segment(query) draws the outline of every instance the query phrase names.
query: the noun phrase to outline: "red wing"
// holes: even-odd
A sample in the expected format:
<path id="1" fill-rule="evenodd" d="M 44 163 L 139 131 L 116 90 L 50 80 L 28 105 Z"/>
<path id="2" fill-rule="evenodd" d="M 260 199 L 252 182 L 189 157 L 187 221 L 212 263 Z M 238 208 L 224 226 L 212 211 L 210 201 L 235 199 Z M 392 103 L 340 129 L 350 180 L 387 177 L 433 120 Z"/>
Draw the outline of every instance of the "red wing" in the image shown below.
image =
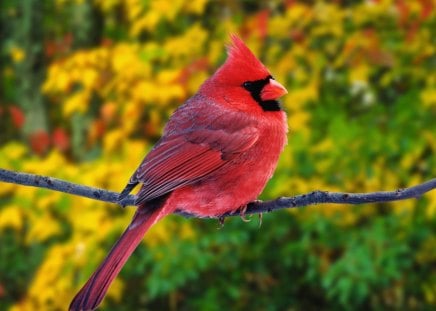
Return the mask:
<path id="1" fill-rule="evenodd" d="M 136 204 L 153 199 L 168 193 L 176 189 L 193 183 L 206 177 L 232 159 L 235 155 L 248 149 L 256 142 L 258 137 L 256 128 L 248 127 L 236 132 L 230 133 L 223 130 L 219 130 L 203 129 L 184 133 L 183 135 L 169 137 L 165 140 L 162 140 L 146 157 L 143 162 L 132 177 L 131 182 L 132 185 L 142 181 L 143 185 L 138 194 Z"/>

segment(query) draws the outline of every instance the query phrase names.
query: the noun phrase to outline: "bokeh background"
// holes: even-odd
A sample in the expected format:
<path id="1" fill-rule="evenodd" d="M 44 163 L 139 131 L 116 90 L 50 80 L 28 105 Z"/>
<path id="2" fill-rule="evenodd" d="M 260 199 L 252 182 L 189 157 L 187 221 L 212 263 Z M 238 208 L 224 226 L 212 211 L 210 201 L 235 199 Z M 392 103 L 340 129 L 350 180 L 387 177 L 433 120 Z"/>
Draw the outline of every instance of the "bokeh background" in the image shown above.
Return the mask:
<path id="1" fill-rule="evenodd" d="M 225 46 L 231 33 L 238 33 L 290 92 L 282 102 L 289 116 L 289 144 L 281 158 L 278 170 L 261 197 L 266 199 L 318 190 L 365 192 L 412 186 L 436 176 L 436 14 L 433 0 L 301 1 L 239 1 L 217 0 L 164 1 L 116 0 L 70 1 L 4 0 L 0 1 L 0 168 L 51 176 L 87 185 L 120 191 L 140 161 L 160 135 L 163 126 L 174 109 L 197 91 L 198 86 L 225 60 Z M 436 308 L 436 191 L 419 198 L 395 203 L 354 205 L 323 205 L 266 214 L 260 229 L 256 216 L 249 224 L 232 217 L 221 230 L 216 220 L 187 219 L 170 215 L 151 230 L 110 289 L 103 310 L 428 310 Z M 0 188 L 0 310 L 65 310 L 71 298 L 94 270 L 131 218 L 134 208 L 122 209 L 118 206 L 46 190 L 1 183 Z"/>

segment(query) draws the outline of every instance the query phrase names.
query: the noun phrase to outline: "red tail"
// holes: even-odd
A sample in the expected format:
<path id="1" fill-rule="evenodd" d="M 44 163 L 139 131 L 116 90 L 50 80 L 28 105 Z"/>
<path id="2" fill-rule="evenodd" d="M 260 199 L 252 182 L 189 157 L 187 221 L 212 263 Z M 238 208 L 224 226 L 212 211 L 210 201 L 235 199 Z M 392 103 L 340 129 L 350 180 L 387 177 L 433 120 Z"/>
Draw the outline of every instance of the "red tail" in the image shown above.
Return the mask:
<path id="1" fill-rule="evenodd" d="M 113 247 L 103 262 L 86 283 L 74 298 L 71 303 L 69 309 L 71 311 L 77 311 L 94 310 L 100 304 L 113 280 L 118 274 L 131 254 L 142 240 L 144 235 L 151 226 L 161 218 L 166 215 L 160 207 L 150 209 L 140 206 L 137 210 L 129 226 Z"/>

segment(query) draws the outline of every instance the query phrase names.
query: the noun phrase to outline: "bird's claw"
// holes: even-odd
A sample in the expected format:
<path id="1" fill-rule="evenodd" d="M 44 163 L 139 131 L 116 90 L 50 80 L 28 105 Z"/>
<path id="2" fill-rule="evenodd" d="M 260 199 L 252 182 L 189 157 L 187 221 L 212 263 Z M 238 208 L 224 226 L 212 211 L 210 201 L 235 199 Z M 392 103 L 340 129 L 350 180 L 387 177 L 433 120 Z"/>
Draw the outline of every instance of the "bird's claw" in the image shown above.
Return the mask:
<path id="1" fill-rule="evenodd" d="M 121 192 L 118 196 L 117 201 L 117 203 L 123 207 L 123 209 L 126 205 L 123 201 L 127 198 L 132 190 L 138 183 L 139 182 L 129 182 Z"/>
<path id="2" fill-rule="evenodd" d="M 240 218 L 243 219 L 241 220 L 245 222 L 249 222 L 252 220 L 247 218 L 246 219 L 246 215 L 247 205 L 245 205 L 241 207 L 240 210 Z"/>
<path id="3" fill-rule="evenodd" d="M 122 202 L 125 200 L 129 193 L 125 191 L 122 192 L 118 195 L 117 202 L 122 208 L 124 208 L 127 206 Z"/>
<path id="4" fill-rule="evenodd" d="M 224 226 L 225 218 L 226 217 L 222 216 L 218 218 L 219 224 L 221 226 L 217 229 L 222 229 Z"/>

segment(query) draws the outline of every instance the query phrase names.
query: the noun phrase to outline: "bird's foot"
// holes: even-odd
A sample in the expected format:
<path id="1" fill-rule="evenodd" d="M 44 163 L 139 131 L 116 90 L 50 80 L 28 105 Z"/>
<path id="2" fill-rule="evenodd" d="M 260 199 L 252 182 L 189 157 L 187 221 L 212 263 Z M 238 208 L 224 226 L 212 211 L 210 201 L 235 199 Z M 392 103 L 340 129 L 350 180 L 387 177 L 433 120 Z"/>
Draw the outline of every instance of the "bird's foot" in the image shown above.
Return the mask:
<path id="1" fill-rule="evenodd" d="M 124 190 L 125 191 L 122 191 L 119 195 L 117 199 L 117 203 L 123 208 L 125 208 L 126 204 L 123 203 L 125 202 L 123 202 L 129 194 L 129 192 L 128 192 Z"/>
<path id="2" fill-rule="evenodd" d="M 124 208 L 127 205 L 123 202 L 129 195 L 129 194 L 132 190 L 138 183 L 137 182 L 133 183 L 130 183 L 130 181 L 119 195 L 118 194 L 117 203 L 120 205 Z"/>
<path id="3" fill-rule="evenodd" d="M 240 216 L 242 220 L 242 221 L 246 222 L 250 222 L 252 220 L 247 218 L 246 217 L 246 213 L 248 205 L 245 205 L 240 208 Z"/>
<path id="4" fill-rule="evenodd" d="M 258 215 L 259 219 L 259 229 L 261 227 L 263 218 L 263 213 L 259 213 Z"/>
<path id="5" fill-rule="evenodd" d="M 224 226 L 225 218 L 226 217 L 222 216 L 218 218 L 219 224 L 219 228 L 217 229 L 222 229 Z"/>

